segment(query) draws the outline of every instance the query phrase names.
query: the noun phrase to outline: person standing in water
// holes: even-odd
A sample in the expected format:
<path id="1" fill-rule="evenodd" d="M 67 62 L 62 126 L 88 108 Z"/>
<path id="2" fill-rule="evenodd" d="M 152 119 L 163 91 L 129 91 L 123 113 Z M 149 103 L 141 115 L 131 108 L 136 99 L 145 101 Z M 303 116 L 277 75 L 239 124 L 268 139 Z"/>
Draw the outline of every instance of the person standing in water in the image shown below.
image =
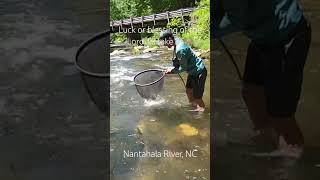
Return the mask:
<path id="1" fill-rule="evenodd" d="M 195 106 L 195 109 L 191 111 L 204 112 L 205 110 L 205 105 L 202 98 L 204 91 L 207 72 L 206 68 L 202 59 L 194 54 L 190 46 L 186 44 L 183 40 L 176 37 L 175 38 L 173 34 L 170 30 L 166 30 L 161 32 L 159 40 L 164 42 L 164 45 L 169 48 L 174 47 L 174 53 L 176 58 L 173 62 L 174 64 L 174 68 L 170 68 L 166 70 L 166 74 L 176 74 L 186 71 L 188 74 L 186 86 L 186 92 L 188 99 L 191 104 Z"/>
<path id="2" fill-rule="evenodd" d="M 300 96 L 302 85 L 304 67 L 308 53 L 311 39 L 311 27 L 309 23 L 305 18 L 302 10 L 299 6 L 297 0 L 217 0 L 215 5 L 216 11 L 214 12 L 215 16 L 212 22 L 212 27 L 214 38 L 220 38 L 225 35 L 238 31 L 243 32 L 251 41 L 247 51 L 247 55 L 243 82 L 242 95 L 248 110 L 251 119 L 257 134 L 252 139 L 256 145 L 263 145 L 269 144 L 275 146 L 271 152 L 275 155 L 295 157 L 299 157 L 302 153 L 304 142 L 304 138 L 296 120 L 295 115 Z"/>

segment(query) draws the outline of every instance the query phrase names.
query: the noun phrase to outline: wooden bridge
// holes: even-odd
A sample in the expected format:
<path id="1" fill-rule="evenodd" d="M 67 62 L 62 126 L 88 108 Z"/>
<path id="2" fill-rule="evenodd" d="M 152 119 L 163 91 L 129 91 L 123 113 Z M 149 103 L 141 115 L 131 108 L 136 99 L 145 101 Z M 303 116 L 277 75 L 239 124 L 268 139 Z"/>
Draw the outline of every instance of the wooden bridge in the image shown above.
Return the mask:
<path id="1" fill-rule="evenodd" d="M 181 9 L 174 11 L 169 11 L 161 13 L 151 15 L 147 16 L 136 17 L 122 20 L 118 20 L 112 21 L 110 23 L 110 30 L 115 31 L 123 29 L 132 28 L 130 29 L 139 28 L 156 27 L 162 27 L 166 26 L 166 24 L 170 22 L 170 19 L 177 17 L 181 17 L 183 24 L 187 23 L 185 22 L 186 18 L 189 19 L 190 15 L 195 9 L 196 8 L 183 8 L 185 9 Z"/>

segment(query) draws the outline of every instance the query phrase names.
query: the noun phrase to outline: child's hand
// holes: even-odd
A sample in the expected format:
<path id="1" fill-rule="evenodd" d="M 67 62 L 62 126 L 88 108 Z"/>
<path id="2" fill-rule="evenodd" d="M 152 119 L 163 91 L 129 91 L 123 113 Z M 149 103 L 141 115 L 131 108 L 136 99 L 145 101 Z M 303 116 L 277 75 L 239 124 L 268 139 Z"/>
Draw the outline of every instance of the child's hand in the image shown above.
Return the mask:
<path id="1" fill-rule="evenodd" d="M 169 68 L 164 71 L 166 75 L 167 74 L 172 74 L 172 70 L 173 69 Z"/>

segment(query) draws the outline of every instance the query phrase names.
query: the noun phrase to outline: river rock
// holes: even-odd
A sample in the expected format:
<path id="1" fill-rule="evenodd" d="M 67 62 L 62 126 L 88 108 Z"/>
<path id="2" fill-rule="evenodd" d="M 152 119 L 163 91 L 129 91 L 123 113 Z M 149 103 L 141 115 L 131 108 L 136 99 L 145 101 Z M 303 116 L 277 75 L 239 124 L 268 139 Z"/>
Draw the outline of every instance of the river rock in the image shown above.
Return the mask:
<path id="1" fill-rule="evenodd" d="M 194 51 L 194 54 L 199 57 L 201 54 L 201 52 L 199 51 Z"/>
<path id="2" fill-rule="evenodd" d="M 143 49 L 143 53 L 154 52 L 156 52 L 158 48 L 156 47 L 152 47 L 154 48 L 148 48 L 144 50 Z"/>
<path id="3" fill-rule="evenodd" d="M 123 54 L 126 54 L 126 51 L 122 50 L 115 50 L 109 54 L 112 56 L 121 55 Z"/>
<path id="4" fill-rule="evenodd" d="M 144 46 L 136 46 L 135 48 L 139 50 L 145 49 L 144 48 Z"/>
<path id="5" fill-rule="evenodd" d="M 141 49 L 137 48 L 138 47 L 133 47 L 132 53 L 136 55 L 139 54 L 141 54 Z"/>
<path id="6" fill-rule="evenodd" d="M 199 131 L 194 127 L 188 124 L 181 124 L 177 126 L 177 132 L 183 134 L 185 136 L 193 136 L 198 135 Z"/>
<path id="7" fill-rule="evenodd" d="M 200 55 L 200 56 L 202 59 L 206 59 L 209 60 L 210 58 L 210 52 L 208 49 L 207 51 L 203 51 Z"/>

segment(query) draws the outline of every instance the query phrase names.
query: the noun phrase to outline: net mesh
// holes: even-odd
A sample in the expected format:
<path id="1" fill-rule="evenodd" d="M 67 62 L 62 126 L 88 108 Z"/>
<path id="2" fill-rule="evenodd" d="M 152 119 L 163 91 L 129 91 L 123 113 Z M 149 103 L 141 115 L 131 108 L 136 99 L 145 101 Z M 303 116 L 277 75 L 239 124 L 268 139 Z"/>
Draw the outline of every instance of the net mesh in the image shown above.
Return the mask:
<path id="1" fill-rule="evenodd" d="M 134 82 L 137 90 L 140 96 L 146 99 L 156 99 L 156 98 L 161 90 L 163 89 L 164 79 L 164 73 L 162 70 L 150 69 L 152 70 L 148 70 L 138 73 L 134 78 Z"/>
<path id="2" fill-rule="evenodd" d="M 108 42 L 110 37 L 109 33 L 105 32 L 94 36 L 88 40 L 78 49 L 76 57 L 76 64 L 81 73 L 81 77 L 84 83 L 86 89 L 91 99 L 97 106 L 102 112 L 109 112 L 109 101 L 110 103 L 109 94 L 109 83 L 110 79 L 108 74 L 109 70 L 109 65 L 108 56 L 109 46 Z"/>

